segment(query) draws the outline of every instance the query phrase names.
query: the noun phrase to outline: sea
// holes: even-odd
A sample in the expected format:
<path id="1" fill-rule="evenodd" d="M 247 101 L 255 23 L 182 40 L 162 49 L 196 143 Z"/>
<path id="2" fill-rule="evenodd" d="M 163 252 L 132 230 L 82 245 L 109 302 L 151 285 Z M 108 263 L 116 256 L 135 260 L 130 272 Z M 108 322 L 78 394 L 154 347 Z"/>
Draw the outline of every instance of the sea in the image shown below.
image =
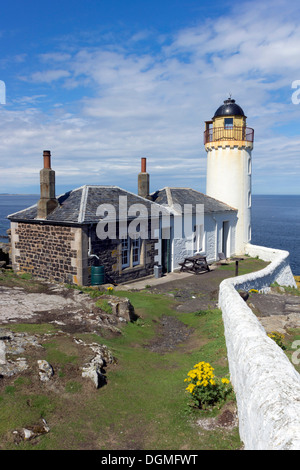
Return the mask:
<path id="1" fill-rule="evenodd" d="M 300 195 L 252 195 L 252 238 L 251 243 L 258 245 L 286 250 L 290 252 L 290 265 L 294 275 L 300 275 Z M 7 242 L 8 240 L 6 232 L 10 225 L 6 215 L 8 215 L 31 206 L 38 201 L 40 195 L 4 194 L 0 194 L 0 242 Z"/>

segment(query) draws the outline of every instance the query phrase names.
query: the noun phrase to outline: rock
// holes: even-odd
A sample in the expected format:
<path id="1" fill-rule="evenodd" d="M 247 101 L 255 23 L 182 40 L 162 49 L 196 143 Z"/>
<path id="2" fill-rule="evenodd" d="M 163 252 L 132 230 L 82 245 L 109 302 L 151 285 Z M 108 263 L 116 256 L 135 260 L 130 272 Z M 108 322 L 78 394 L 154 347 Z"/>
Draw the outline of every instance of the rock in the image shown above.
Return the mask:
<path id="1" fill-rule="evenodd" d="M 18 358 L 14 361 L 10 361 L 6 360 L 6 362 L 2 364 L 0 362 L 0 375 L 6 377 L 10 377 L 17 374 L 22 372 L 28 368 L 28 365 L 25 358 Z"/>
<path id="2" fill-rule="evenodd" d="M 123 319 L 128 322 L 131 322 L 136 320 L 137 319 L 137 315 L 135 314 L 134 309 L 131 303 L 128 298 L 120 298 L 113 296 L 105 296 L 105 298 L 112 309 L 112 314 L 122 320 Z"/>
<path id="3" fill-rule="evenodd" d="M 30 440 L 39 436 L 40 435 L 47 433 L 51 430 L 44 419 L 42 419 L 41 423 L 32 426 L 28 426 L 28 427 L 13 431 L 14 437 L 15 442 L 18 443 L 25 440 Z"/>
<path id="4" fill-rule="evenodd" d="M 102 365 L 100 360 L 99 364 L 95 358 L 89 365 L 83 367 L 82 370 L 82 377 L 85 377 L 91 379 L 97 389 L 104 385 L 106 383 L 106 379 L 104 373 L 103 375 L 101 371 Z"/>
<path id="5" fill-rule="evenodd" d="M 241 297 L 242 297 L 244 301 L 247 301 L 249 297 L 249 293 L 244 291 L 240 291 L 239 293 Z"/>
<path id="6" fill-rule="evenodd" d="M 34 436 L 34 432 L 28 429 L 24 428 L 22 430 L 24 436 L 24 440 L 28 440 Z"/>
<path id="7" fill-rule="evenodd" d="M 6 349 L 5 342 L 2 340 L 0 340 L 0 365 L 6 363 Z"/>
<path id="8" fill-rule="evenodd" d="M 43 382 L 48 382 L 54 374 L 54 372 L 52 366 L 45 360 L 39 360 L 37 361 L 39 368 L 39 372 L 40 380 Z"/>
<path id="9" fill-rule="evenodd" d="M 87 364 L 82 367 L 82 376 L 91 379 L 94 384 L 96 388 L 99 388 L 106 384 L 106 378 L 104 372 L 104 368 L 107 364 L 115 362 L 115 360 L 110 350 L 104 345 L 99 345 L 95 343 L 88 345 L 96 354 L 92 360 Z"/>

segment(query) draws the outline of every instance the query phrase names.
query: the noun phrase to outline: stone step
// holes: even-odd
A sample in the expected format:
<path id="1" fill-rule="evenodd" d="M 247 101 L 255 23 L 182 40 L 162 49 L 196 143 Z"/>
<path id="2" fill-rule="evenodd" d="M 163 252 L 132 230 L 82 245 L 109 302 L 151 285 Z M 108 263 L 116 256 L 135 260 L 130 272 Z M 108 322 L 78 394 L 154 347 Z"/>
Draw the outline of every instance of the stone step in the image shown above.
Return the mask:
<path id="1" fill-rule="evenodd" d="M 296 305 L 298 304 L 286 304 L 284 309 L 286 313 L 288 313 L 292 312 L 299 313 L 300 315 L 300 304 Z"/>

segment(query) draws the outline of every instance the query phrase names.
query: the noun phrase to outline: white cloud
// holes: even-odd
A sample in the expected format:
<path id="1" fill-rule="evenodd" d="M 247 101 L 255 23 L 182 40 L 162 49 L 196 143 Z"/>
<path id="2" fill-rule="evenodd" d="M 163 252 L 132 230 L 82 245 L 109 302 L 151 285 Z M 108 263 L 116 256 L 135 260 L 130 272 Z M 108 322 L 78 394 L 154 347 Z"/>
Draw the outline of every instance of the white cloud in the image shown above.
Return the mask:
<path id="1" fill-rule="evenodd" d="M 33 82 L 48 83 L 64 78 L 66 78 L 70 76 L 70 72 L 66 70 L 62 70 L 58 69 L 56 70 L 52 70 L 40 71 L 36 72 L 31 75 L 31 79 Z"/>
<path id="2" fill-rule="evenodd" d="M 140 49 L 134 50 L 135 45 L 151 36 L 148 31 L 137 31 L 129 40 L 116 47 L 114 41 L 103 46 L 73 47 L 66 53 L 64 49 L 39 54 L 40 61 L 27 80 L 37 87 L 31 101 L 27 95 L 20 99 L 31 103 L 26 112 L 6 107 L 0 132 L 3 153 L 9 161 L 8 168 L 20 167 L 24 186 L 29 182 L 28 172 L 22 170 L 21 160 L 25 156 L 31 169 L 40 167 L 42 149 L 52 149 L 57 176 L 79 185 L 97 179 L 98 183 L 134 184 L 139 167 L 139 156 L 147 156 L 149 160 L 148 168 L 155 181 L 184 186 L 187 180 L 194 188 L 204 181 L 206 156 L 203 145 L 204 121 L 211 118 L 215 110 L 231 92 L 248 116 L 248 125 L 255 128 L 254 166 L 268 178 L 269 165 L 284 176 L 284 162 L 287 152 L 291 157 L 296 171 L 300 171 L 297 163 L 298 137 L 279 135 L 276 127 L 283 123 L 291 126 L 299 120 L 300 108 L 290 102 L 292 80 L 300 79 L 299 59 L 300 27 L 294 16 L 287 16 L 293 7 L 289 5 L 282 16 L 279 8 L 283 2 L 263 3 L 251 2 L 221 18 L 202 22 L 195 26 L 179 31 L 166 41 L 159 36 L 153 52 L 140 53 Z M 38 105 L 40 85 L 49 87 L 49 101 L 54 90 L 55 100 L 47 110 Z M 69 173 L 65 163 L 71 167 Z"/>

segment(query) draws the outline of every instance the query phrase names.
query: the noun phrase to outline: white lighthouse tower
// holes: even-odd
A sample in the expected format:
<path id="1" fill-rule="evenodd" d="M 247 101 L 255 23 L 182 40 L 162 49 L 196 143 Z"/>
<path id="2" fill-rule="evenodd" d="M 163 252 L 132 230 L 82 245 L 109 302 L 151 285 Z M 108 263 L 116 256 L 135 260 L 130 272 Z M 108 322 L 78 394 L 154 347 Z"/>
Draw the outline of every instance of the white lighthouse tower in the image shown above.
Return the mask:
<path id="1" fill-rule="evenodd" d="M 254 130 L 250 128 L 246 127 L 246 117 L 241 107 L 235 103 L 234 99 L 228 98 L 216 111 L 212 120 L 205 122 L 204 142 L 207 155 L 207 183 L 206 194 L 229 205 L 238 210 L 238 216 L 235 239 L 236 240 L 235 253 L 240 254 L 245 253 L 245 244 L 251 241 L 251 153 L 253 148 L 254 134 Z"/>

